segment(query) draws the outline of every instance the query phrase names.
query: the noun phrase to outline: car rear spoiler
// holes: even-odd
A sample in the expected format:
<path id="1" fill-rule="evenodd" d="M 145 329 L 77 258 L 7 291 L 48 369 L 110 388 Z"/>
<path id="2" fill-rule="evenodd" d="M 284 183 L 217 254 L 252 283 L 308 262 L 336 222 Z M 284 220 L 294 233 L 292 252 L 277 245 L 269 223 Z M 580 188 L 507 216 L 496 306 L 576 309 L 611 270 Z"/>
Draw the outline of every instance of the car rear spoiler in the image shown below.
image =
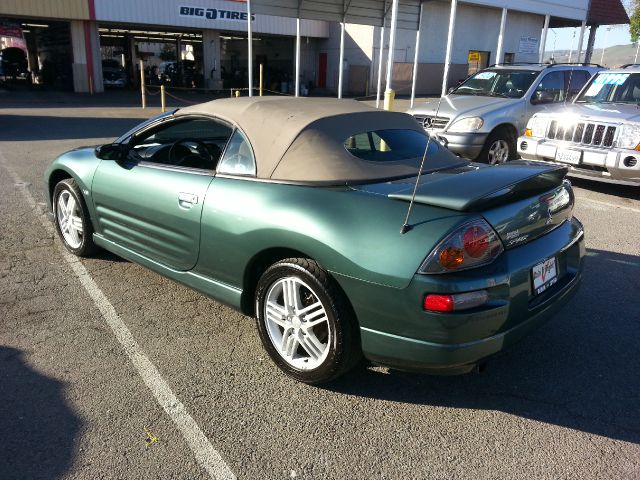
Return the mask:
<path id="1" fill-rule="evenodd" d="M 446 171 L 440 175 L 436 174 L 434 179 L 421 184 L 416 191 L 415 202 L 462 212 L 476 212 L 492 208 L 545 192 L 560 185 L 568 172 L 568 168 L 560 165 L 526 161 L 515 161 L 493 167 L 482 167 L 448 175 Z M 389 198 L 407 201 L 411 201 L 414 187 L 390 194 Z"/>

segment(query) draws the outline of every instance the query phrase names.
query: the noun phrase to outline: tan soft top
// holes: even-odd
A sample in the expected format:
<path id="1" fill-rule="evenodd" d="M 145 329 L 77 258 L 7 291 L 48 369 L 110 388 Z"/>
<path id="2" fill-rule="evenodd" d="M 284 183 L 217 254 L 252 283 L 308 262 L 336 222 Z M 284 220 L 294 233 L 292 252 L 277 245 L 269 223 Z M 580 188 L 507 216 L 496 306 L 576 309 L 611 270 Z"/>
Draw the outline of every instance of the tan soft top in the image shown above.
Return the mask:
<path id="1" fill-rule="evenodd" d="M 386 129 L 408 129 L 425 133 L 409 114 L 379 110 L 357 101 L 319 98 L 269 97 L 243 97 L 217 100 L 181 109 L 175 115 L 202 114 L 218 117 L 236 124 L 245 132 L 252 145 L 256 160 L 258 178 L 297 182 L 345 183 L 390 178 L 415 174 L 419 166 L 419 159 L 391 162 L 373 162 L 360 159 L 350 154 L 343 145 L 348 137 L 363 132 Z M 451 155 L 438 154 L 436 158 L 430 158 L 430 168 L 452 164 Z"/>

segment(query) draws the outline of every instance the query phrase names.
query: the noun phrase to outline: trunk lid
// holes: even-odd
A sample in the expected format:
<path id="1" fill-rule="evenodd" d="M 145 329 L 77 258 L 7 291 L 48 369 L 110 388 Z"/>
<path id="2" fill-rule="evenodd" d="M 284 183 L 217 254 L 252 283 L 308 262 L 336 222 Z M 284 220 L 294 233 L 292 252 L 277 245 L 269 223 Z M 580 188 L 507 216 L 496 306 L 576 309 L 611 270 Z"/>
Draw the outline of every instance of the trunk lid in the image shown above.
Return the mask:
<path id="1" fill-rule="evenodd" d="M 573 193 L 569 183 L 563 179 L 567 172 L 567 167 L 526 161 L 518 161 L 493 167 L 472 165 L 424 175 L 416 192 L 415 203 L 444 208 L 460 212 L 479 213 L 488 221 L 497 232 L 507 249 L 533 240 L 551 231 L 571 217 L 574 200 Z M 408 180 L 403 180 L 403 189 L 395 181 L 396 191 L 389 191 L 390 184 L 385 188 L 388 198 L 410 202 L 414 186 L 408 186 Z"/>

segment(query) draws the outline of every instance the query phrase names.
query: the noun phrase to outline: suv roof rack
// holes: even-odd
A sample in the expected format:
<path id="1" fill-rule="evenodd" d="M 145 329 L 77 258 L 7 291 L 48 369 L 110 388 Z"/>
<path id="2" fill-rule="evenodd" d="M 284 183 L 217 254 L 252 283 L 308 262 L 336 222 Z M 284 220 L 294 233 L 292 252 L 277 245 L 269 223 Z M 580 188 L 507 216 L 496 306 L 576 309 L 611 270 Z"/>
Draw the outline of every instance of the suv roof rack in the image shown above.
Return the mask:
<path id="1" fill-rule="evenodd" d="M 568 66 L 572 65 L 579 66 L 591 66 L 599 68 L 605 68 L 600 65 L 595 63 L 577 62 L 561 62 L 555 63 L 525 62 L 514 62 L 512 63 L 501 63 L 489 65 L 487 68 L 499 66 L 541 66 L 547 68 L 551 68 L 557 66 Z M 634 65 L 640 66 L 640 64 L 636 64 Z M 621 67 L 625 68 L 626 66 Z"/>
<path id="2" fill-rule="evenodd" d="M 532 62 L 515 62 L 511 63 L 498 63 L 490 65 L 487 68 L 499 66 L 522 66 L 526 65 L 535 66 L 544 66 L 548 65 L 546 63 Z"/>

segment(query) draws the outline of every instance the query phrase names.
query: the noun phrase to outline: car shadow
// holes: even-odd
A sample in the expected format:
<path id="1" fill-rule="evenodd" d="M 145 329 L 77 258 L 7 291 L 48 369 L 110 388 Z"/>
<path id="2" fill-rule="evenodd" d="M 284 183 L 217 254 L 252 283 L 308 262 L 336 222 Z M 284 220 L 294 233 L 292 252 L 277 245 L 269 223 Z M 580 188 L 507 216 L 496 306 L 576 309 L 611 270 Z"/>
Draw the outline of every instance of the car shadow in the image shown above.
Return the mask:
<path id="1" fill-rule="evenodd" d="M 570 177 L 571 182 L 575 187 L 579 187 L 588 190 L 627 199 L 640 200 L 640 186 L 636 186 L 612 184 L 592 180 Z"/>
<path id="2" fill-rule="evenodd" d="M 356 370 L 330 384 L 329 389 L 345 394 L 368 397 L 396 402 L 470 409 L 495 410 L 543 422 L 629 442 L 640 443 L 640 416 L 637 409 L 640 396 L 640 301 L 637 293 L 640 289 L 640 257 L 598 250 L 589 250 L 582 283 L 577 294 L 556 317 L 511 349 L 490 359 L 484 373 L 450 377 L 440 377 L 375 368 Z"/>
<path id="3" fill-rule="evenodd" d="M 0 417 L 0 476 L 3 480 L 16 479 L 26 480 L 33 479 L 52 479 L 61 478 L 72 464 L 76 446 L 76 437 L 82 426 L 82 421 L 67 404 L 63 394 L 64 385 L 33 370 L 23 359 L 23 352 L 12 348 L 0 347 L 0 403 L 2 410 Z"/>
<path id="4" fill-rule="evenodd" d="M 95 139 L 117 138 L 144 120 L 143 118 L 80 117 L 71 117 L 36 115 L 0 115 L 0 122 L 3 126 L 0 132 L 0 141 L 16 141 L 81 140 Z"/>

